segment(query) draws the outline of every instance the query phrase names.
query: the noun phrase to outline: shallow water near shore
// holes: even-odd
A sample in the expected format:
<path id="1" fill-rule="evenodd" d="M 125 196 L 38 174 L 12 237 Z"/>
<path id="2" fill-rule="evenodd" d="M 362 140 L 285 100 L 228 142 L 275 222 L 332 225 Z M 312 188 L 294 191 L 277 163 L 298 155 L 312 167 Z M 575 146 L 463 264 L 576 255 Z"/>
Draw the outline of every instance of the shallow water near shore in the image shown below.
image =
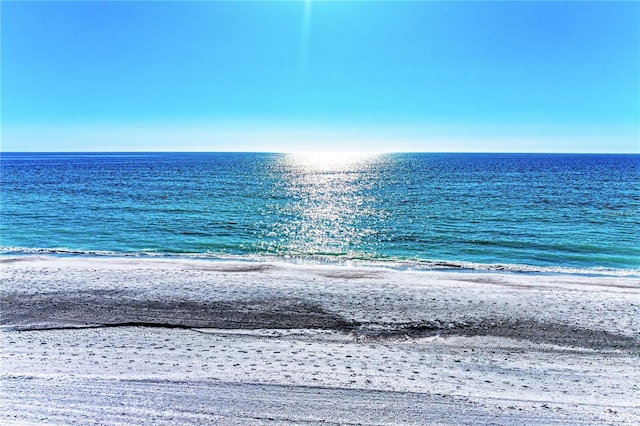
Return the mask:
<path id="1" fill-rule="evenodd" d="M 26 154 L 4 153 L 0 157 L 2 180 L 1 252 L 8 255 L 61 254 L 228 259 L 381 266 L 403 269 L 454 269 L 640 276 L 640 181 L 638 171 L 640 155 L 424 154 L 392 154 L 337 156 L 241 153 L 177 154 Z"/>

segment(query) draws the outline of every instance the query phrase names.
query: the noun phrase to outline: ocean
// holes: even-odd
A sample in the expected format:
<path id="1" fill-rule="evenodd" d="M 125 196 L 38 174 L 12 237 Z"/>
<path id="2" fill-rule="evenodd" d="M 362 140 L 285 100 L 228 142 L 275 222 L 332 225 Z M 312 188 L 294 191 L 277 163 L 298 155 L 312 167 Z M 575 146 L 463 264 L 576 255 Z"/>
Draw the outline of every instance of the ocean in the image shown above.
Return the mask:
<path id="1" fill-rule="evenodd" d="M 4 153 L 0 155 L 1 186 L 0 253 L 4 256 L 47 254 L 62 256 L 125 256 L 182 257 L 221 260 L 273 261 L 374 266 L 405 269 L 495 271 L 640 276 L 640 155 L 542 154 L 370 154 L 172 153 Z"/>

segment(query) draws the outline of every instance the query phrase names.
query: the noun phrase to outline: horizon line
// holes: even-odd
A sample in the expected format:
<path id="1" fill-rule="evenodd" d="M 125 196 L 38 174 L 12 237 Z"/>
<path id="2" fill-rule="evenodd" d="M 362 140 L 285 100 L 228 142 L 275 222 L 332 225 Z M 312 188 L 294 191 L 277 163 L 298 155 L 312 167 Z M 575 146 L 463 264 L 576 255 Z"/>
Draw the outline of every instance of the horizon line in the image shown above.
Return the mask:
<path id="1" fill-rule="evenodd" d="M 223 153 L 234 154 L 299 154 L 303 155 L 314 154 L 361 155 L 409 154 L 532 154 L 557 155 L 640 155 L 640 151 L 635 152 L 621 151 L 604 152 L 602 151 L 417 151 L 413 150 L 409 151 L 333 151 L 329 150 L 325 151 L 270 151 L 266 150 L 260 151 L 238 150 L 214 150 L 210 151 L 190 150 L 130 150 L 124 151 L 116 150 L 112 151 L 106 150 L 82 151 L 65 150 L 55 151 L 5 151 L 0 148 L 0 155 L 5 154 L 219 154 Z"/>

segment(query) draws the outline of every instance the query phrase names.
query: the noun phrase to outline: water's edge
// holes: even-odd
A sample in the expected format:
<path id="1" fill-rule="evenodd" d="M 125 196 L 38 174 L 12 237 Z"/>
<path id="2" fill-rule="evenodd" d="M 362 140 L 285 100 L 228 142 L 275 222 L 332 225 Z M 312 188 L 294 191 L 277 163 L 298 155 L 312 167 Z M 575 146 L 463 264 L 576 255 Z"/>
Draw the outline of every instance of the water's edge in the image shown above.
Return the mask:
<path id="1" fill-rule="evenodd" d="M 199 253 L 186 253 L 130 252 L 84 251 L 61 249 L 0 247 L 0 265 L 5 262 L 19 261 L 21 259 L 32 259 L 42 256 L 54 258 L 111 259 L 145 259 L 190 260 L 217 263 L 231 262 L 255 264 L 281 264 L 287 266 L 323 266 L 341 268 L 384 269 L 394 271 L 431 272 L 431 271 L 469 273 L 499 273 L 537 275 L 562 275 L 592 277 L 609 277 L 640 278 L 640 269 L 577 268 L 565 267 L 546 267 L 518 264 L 486 264 L 438 260 L 426 261 L 413 261 L 393 259 L 381 260 L 367 260 L 353 259 L 337 260 L 333 258 L 329 258 L 302 256 L 268 256 L 264 255 L 246 256 L 240 256 Z"/>

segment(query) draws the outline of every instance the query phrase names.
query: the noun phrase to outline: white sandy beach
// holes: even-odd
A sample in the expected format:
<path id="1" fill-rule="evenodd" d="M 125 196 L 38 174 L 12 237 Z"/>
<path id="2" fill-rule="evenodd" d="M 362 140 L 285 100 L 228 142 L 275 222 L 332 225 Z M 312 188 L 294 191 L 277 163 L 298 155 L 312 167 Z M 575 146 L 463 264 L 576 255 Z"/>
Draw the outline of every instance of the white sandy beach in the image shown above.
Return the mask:
<path id="1" fill-rule="evenodd" d="M 342 267 L 123 258 L 26 257 L 2 259 L 2 304 L 0 421 L 5 424 L 434 424 L 640 424 L 640 282 L 633 278 L 398 271 Z"/>

